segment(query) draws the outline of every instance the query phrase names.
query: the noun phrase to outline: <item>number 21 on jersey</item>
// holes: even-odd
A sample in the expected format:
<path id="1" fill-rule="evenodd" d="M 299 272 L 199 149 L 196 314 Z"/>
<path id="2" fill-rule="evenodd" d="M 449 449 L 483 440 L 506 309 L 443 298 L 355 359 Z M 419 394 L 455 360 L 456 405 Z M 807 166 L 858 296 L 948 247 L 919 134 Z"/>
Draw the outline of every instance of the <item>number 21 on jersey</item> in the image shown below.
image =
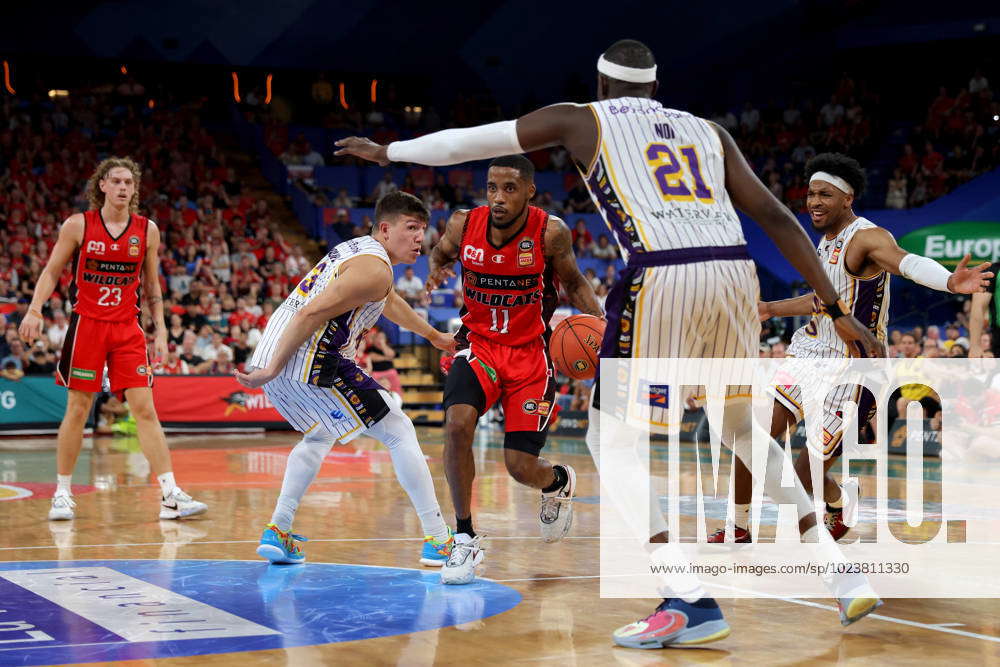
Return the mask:
<path id="1" fill-rule="evenodd" d="M 653 175 L 664 199 L 668 201 L 700 201 L 704 203 L 714 203 L 713 191 L 705 182 L 701 169 L 701 163 L 697 149 L 693 144 L 682 146 L 677 149 L 680 157 L 668 146 L 662 143 L 650 143 L 645 152 L 645 159 L 653 170 Z M 691 188 L 684 182 L 688 172 L 692 183 Z M 687 168 L 681 162 L 682 158 Z"/>

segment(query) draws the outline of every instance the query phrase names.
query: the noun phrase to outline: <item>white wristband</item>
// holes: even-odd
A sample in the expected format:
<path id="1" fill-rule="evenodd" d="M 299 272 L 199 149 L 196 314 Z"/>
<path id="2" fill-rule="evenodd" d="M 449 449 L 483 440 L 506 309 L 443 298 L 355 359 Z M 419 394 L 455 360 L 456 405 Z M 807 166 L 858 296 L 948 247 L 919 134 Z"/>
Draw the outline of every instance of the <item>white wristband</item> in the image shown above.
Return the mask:
<path id="1" fill-rule="evenodd" d="M 517 136 L 516 121 L 504 121 L 476 127 L 443 130 L 411 140 L 392 142 L 387 149 L 387 157 L 391 162 L 409 162 L 431 166 L 443 166 L 513 154 L 519 154 L 523 152 Z"/>
<path id="2" fill-rule="evenodd" d="M 914 254 L 908 254 L 900 261 L 899 268 L 901 275 L 919 284 L 936 290 L 950 293 L 948 286 L 948 281 L 952 274 L 939 263 L 929 258 Z"/>

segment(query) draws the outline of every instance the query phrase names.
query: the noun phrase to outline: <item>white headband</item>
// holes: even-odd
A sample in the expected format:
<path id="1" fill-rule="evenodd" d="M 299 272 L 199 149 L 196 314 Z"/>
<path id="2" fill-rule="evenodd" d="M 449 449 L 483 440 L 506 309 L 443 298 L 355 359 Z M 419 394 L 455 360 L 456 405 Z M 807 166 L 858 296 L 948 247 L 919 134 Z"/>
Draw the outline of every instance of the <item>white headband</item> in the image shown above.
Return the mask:
<path id="1" fill-rule="evenodd" d="M 809 183 L 819 180 L 829 183 L 846 193 L 853 195 L 854 191 L 853 187 L 843 179 L 829 173 L 821 171 L 816 171 L 810 178 Z"/>
<path id="2" fill-rule="evenodd" d="M 649 68 L 637 68 L 629 67 L 613 63 L 607 60 L 602 53 L 598 60 L 597 68 L 600 73 L 617 80 L 633 83 L 650 83 L 656 81 L 656 65 Z"/>

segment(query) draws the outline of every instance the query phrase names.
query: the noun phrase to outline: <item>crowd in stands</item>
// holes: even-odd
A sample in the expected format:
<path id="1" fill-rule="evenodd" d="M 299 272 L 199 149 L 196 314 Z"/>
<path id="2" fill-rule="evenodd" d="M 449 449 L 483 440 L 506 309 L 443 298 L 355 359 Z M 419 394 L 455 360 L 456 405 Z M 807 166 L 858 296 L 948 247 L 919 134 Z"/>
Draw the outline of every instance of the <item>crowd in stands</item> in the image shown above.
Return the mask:
<path id="1" fill-rule="evenodd" d="M 311 264 L 300 246 L 289 244 L 276 229 L 266 202 L 248 195 L 214 139 L 200 122 L 197 103 L 172 109 L 148 107 L 141 97 L 122 94 L 121 86 L 74 91 L 69 98 L 46 99 L 4 98 L 0 114 L 0 324 L 5 335 L 0 340 L 0 369 L 9 379 L 25 374 L 52 375 L 68 327 L 70 267 L 64 272 L 53 296 L 43 310 L 45 335 L 28 349 L 17 336 L 17 326 L 25 313 L 34 285 L 57 240 L 60 225 L 71 213 L 88 209 L 83 186 L 101 158 L 109 155 L 130 156 L 142 166 L 140 213 L 154 219 L 161 232 L 159 255 L 170 352 L 153 366 L 156 374 L 227 373 L 247 361 L 271 313 Z M 142 320 L 151 340 L 153 326 L 147 312 Z"/>
<path id="2" fill-rule="evenodd" d="M 995 98 L 989 82 L 981 70 L 976 70 L 967 85 L 956 91 L 942 85 L 928 109 L 924 122 L 915 129 L 903 147 L 888 185 L 885 201 L 886 207 L 900 209 L 921 206 L 949 192 L 960 185 L 1000 164 L 1000 103 Z"/>

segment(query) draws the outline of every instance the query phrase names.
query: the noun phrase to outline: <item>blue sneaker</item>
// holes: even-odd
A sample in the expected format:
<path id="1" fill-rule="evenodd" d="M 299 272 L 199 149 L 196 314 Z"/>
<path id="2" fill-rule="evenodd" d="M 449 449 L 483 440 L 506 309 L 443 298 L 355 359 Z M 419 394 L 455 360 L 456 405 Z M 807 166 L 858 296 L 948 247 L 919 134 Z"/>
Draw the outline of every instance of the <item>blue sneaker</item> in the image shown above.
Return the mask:
<path id="1" fill-rule="evenodd" d="M 718 606 L 712 598 L 703 598 L 694 603 L 686 603 L 680 598 L 664 600 L 650 616 L 617 629 L 612 635 L 615 643 L 628 648 L 650 649 L 699 645 L 727 638 L 731 631 Z"/>
<path id="2" fill-rule="evenodd" d="M 257 554 L 273 563 L 280 564 L 290 564 L 301 563 L 305 561 L 305 556 L 301 549 L 293 542 L 298 541 L 308 541 L 305 537 L 280 530 L 274 523 L 268 523 L 264 530 L 257 550 Z"/>
<path id="3" fill-rule="evenodd" d="M 454 543 L 454 536 L 452 530 L 448 527 L 448 539 L 442 542 L 431 536 L 425 536 L 421 554 L 420 563 L 426 566 L 433 567 L 441 567 L 447 562 L 452 550 Z"/>

